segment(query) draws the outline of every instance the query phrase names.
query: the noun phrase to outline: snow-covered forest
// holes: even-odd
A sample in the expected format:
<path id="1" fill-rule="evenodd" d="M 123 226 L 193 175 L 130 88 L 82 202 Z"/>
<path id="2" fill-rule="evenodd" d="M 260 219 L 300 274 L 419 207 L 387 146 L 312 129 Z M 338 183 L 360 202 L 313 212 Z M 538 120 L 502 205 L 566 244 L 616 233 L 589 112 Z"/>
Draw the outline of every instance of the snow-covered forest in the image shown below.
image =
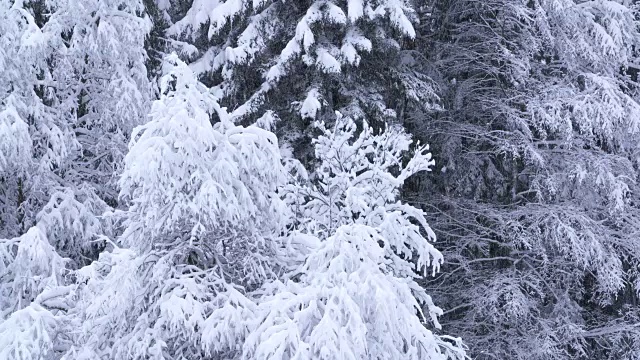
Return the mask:
<path id="1" fill-rule="evenodd" d="M 483 360 L 640 359 L 640 5 L 633 0 L 0 0 L 0 360 L 311 360 Z"/>

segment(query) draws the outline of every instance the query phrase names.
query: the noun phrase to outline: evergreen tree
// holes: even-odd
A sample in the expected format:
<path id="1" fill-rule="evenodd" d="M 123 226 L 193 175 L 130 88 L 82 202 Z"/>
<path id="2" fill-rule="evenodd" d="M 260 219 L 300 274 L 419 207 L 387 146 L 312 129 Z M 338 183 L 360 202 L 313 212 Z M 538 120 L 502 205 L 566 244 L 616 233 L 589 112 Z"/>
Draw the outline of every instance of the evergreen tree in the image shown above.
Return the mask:
<path id="1" fill-rule="evenodd" d="M 305 163 L 313 157 L 310 123 L 315 119 L 331 121 L 335 110 L 358 119 L 367 117 L 379 125 L 402 116 L 406 103 L 411 102 L 425 108 L 434 107 L 437 99 L 431 79 L 417 70 L 421 67 L 419 52 L 408 50 L 417 34 L 413 22 L 417 20 L 413 2 L 408 0 L 367 1 L 363 0 L 266 1 L 233 0 L 216 2 L 194 1 L 186 11 L 176 11 L 167 33 L 176 39 L 172 44 L 191 61 L 191 66 L 204 82 L 220 91 L 221 103 L 230 108 L 232 120 L 264 123 L 275 126 L 276 132 Z"/>
<path id="2" fill-rule="evenodd" d="M 117 193 L 113 181 L 122 160 L 130 132 L 145 116 L 152 89 L 146 77 L 144 39 L 150 25 L 141 2 L 101 1 L 85 2 L 80 8 L 72 1 L 33 1 L 29 3 L 2 1 L 3 32 L 1 61 L 4 66 L 0 85 L 3 150 L 0 195 L 0 237 L 15 237 L 43 218 L 57 212 L 65 216 L 62 206 L 69 207 L 71 213 L 81 208 L 97 212 L 75 214 L 84 217 L 99 216 L 106 206 L 103 200 L 113 207 Z M 74 233 L 76 243 L 91 240 L 94 233 L 79 235 L 79 225 L 72 225 L 76 218 L 68 220 L 59 219 L 56 223 L 65 229 L 45 229 L 51 241 L 62 241 L 53 245 L 69 255 L 76 250 L 62 249 L 66 246 L 64 236 L 51 236 L 55 230 Z M 83 263 L 80 256 L 72 256 L 75 263 Z"/>
<path id="3" fill-rule="evenodd" d="M 176 55 L 166 58 L 166 73 L 161 82 L 162 96 L 152 106 L 149 122 L 135 129 L 120 181 L 120 197 L 130 205 L 127 211 L 114 215 L 124 217 L 124 231 L 118 241 L 124 248 L 115 245 L 98 260 L 77 272 L 82 279 L 79 291 L 83 303 L 74 310 L 74 318 L 81 327 L 75 345 L 67 354 L 68 358 L 171 359 L 196 359 L 205 357 L 205 350 L 214 347 L 222 358 L 237 347 L 233 331 L 242 331 L 238 316 L 250 316 L 253 304 L 246 293 L 277 273 L 278 268 L 271 255 L 276 249 L 278 236 L 287 214 L 275 191 L 285 178 L 275 136 L 267 131 L 251 126 L 246 128 L 231 124 L 225 110 Z M 212 125 L 209 118 L 215 113 L 222 120 Z M 224 333 L 224 338 L 210 338 L 215 331 Z"/>
<path id="4" fill-rule="evenodd" d="M 634 137 L 637 108 L 635 86 L 624 73 L 632 61 L 638 34 L 632 10 L 614 1 L 477 2 L 453 1 L 442 4 L 440 15 L 433 13 L 442 43 L 435 62 L 440 62 L 450 94 L 445 99 L 445 111 L 435 116 L 435 120 L 415 130 L 433 141 L 445 161 L 432 190 L 442 195 L 427 199 L 433 217 L 429 219 L 447 245 L 443 247 L 445 257 L 453 262 L 440 279 L 437 288 L 447 289 L 435 297 L 452 305 L 443 320 L 460 333 L 478 358 L 616 358 L 636 352 L 635 331 L 629 325 L 636 316 L 626 307 L 635 296 L 634 281 L 638 263 L 633 236 L 636 216 L 634 146 L 626 140 Z"/>
<path id="5" fill-rule="evenodd" d="M 407 178 L 420 171 L 428 171 L 433 164 L 427 146 L 417 146 L 407 164 L 401 162 L 411 143 L 410 137 L 399 127 L 389 127 L 376 136 L 365 121 L 362 130 L 357 135 L 355 121 L 338 113 L 334 127 L 326 128 L 324 123 L 316 123 L 322 134 L 314 141 L 316 154 L 320 162 L 317 181 L 304 187 L 290 186 L 287 191 L 289 202 L 299 205 L 297 218 L 301 232 L 317 238 L 317 245 L 311 248 L 301 265 L 285 278 L 268 284 L 258 306 L 257 328 L 250 333 L 245 344 L 245 357 L 263 359 L 343 359 L 352 358 L 465 359 L 460 339 L 434 334 L 425 327 L 428 321 L 440 329 L 437 317 L 442 312 L 416 280 L 432 269 L 434 273 L 442 263 L 442 256 L 427 239 L 434 241 L 434 235 L 420 210 L 397 200 L 399 188 Z M 420 232 L 425 230 L 427 238 Z"/>
<path id="6" fill-rule="evenodd" d="M 105 1 L 84 2 L 82 7 L 71 1 L 1 1 L 0 6 L 0 63 L 3 69 L 0 75 L 0 260 L 0 335 L 1 357 L 15 359 L 58 359 L 73 342 L 70 312 L 74 304 L 75 275 L 73 270 L 93 261 L 102 247 L 100 239 L 116 229 L 100 217 L 112 202 L 113 186 L 109 183 L 121 158 L 119 154 L 132 127 L 140 118 L 148 101 L 150 88 L 146 78 L 143 42 L 148 23 L 139 2 Z"/>

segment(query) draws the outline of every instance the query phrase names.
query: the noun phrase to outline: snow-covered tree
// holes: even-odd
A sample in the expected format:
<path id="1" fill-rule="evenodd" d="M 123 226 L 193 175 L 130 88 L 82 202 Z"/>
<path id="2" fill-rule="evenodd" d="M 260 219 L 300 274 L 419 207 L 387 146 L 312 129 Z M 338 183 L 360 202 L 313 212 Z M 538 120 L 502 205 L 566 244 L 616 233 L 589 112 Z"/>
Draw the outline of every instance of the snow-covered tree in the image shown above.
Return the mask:
<path id="1" fill-rule="evenodd" d="M 311 248 L 304 262 L 283 281 L 273 282 L 264 287 L 257 311 L 259 317 L 244 346 L 244 358 L 271 359 L 349 359 L 353 358 L 464 359 L 464 352 L 459 339 L 435 334 L 426 327 L 430 323 L 439 329 L 437 318 L 441 311 L 415 280 L 431 270 L 436 271 L 442 262 L 442 255 L 429 243 L 435 239 L 420 210 L 397 201 L 399 188 L 408 177 L 418 172 L 428 170 L 433 164 L 427 147 L 418 145 L 407 164 L 401 163 L 411 144 L 410 137 L 399 127 L 390 127 L 377 134 L 363 121 L 364 128 L 357 134 L 355 121 L 338 113 L 335 125 L 328 130 L 323 123 L 316 124 L 322 133 L 315 142 L 316 155 L 320 161 L 317 182 L 301 189 L 292 185 L 287 193 L 290 203 L 299 205 L 299 227 L 312 236 L 318 237 L 319 244 Z"/>
<path id="2" fill-rule="evenodd" d="M 433 108 L 437 99 L 434 82 L 420 70 L 426 65 L 423 56 L 413 48 L 417 19 L 413 0 L 365 0 L 261 1 L 231 0 L 227 1 L 195 1 L 184 10 L 172 8 L 167 11 L 173 22 L 166 33 L 174 39 L 171 44 L 192 61 L 190 65 L 205 82 L 221 90 L 221 102 L 230 109 L 232 120 L 253 122 L 266 116 L 277 121 L 276 132 L 300 158 L 313 156 L 310 125 L 313 120 L 330 120 L 336 110 L 355 118 L 368 117 L 383 124 L 386 120 L 403 117 L 406 107 Z"/>
<path id="3" fill-rule="evenodd" d="M 0 143 L 0 293 L 0 357 L 11 359 L 59 359 L 73 341 L 70 335 L 70 311 L 74 300 L 75 276 L 72 270 L 91 262 L 104 245 L 96 240 L 115 229 L 100 216 L 108 207 L 106 200 L 112 205 L 113 184 L 108 184 L 121 160 L 118 149 L 126 148 L 128 133 L 143 116 L 152 90 L 146 79 L 144 41 L 148 25 L 141 1 L 86 1 L 80 7 L 76 1 L 0 1 Z"/>
<path id="4" fill-rule="evenodd" d="M 51 105 L 55 100 L 55 95 L 47 83 L 50 78 L 50 69 L 46 60 L 51 58 L 53 52 L 50 35 L 43 31 L 37 22 L 33 12 L 22 2 L 2 1 L 0 5 L 0 30 L 3 35 L 0 41 L 0 65 L 3 69 L 0 78 L 0 138 L 2 142 L 0 177 L 0 237 L 16 237 L 31 225 L 39 208 L 47 199 L 48 190 L 57 183 L 53 170 L 62 165 L 68 154 L 74 149 L 76 144 L 68 120 L 60 117 Z"/>
<path id="5" fill-rule="evenodd" d="M 63 193 L 82 198 L 89 191 L 113 205 L 116 194 L 112 179 L 121 161 L 131 130 L 144 118 L 152 91 L 146 75 L 144 41 L 150 26 L 141 1 L 85 1 L 82 7 L 71 1 L 16 1 L 3 1 L 1 7 L 3 34 L 0 57 L 3 70 L 0 80 L 0 119 L 3 148 L 0 204 L 0 216 L 4 225 L 0 227 L 0 236 L 7 237 L 17 236 L 37 222 L 37 215 L 56 193 Z M 94 188 L 86 191 L 77 187 L 90 186 Z"/>
<path id="6" fill-rule="evenodd" d="M 51 79 L 56 86 L 57 110 L 72 126 L 81 150 L 73 154 L 64 176 L 69 180 L 93 185 L 100 196 L 114 206 L 117 196 L 115 181 L 127 149 L 128 140 L 133 128 L 143 122 L 148 112 L 153 89 L 147 78 L 145 38 L 151 29 L 151 22 L 145 14 L 143 0 L 96 0 L 84 1 L 82 6 L 77 6 L 77 2 L 57 0 L 52 7 L 54 11 L 43 28 L 47 33 L 61 34 L 53 45 L 61 50 L 54 58 Z"/>
<path id="7" fill-rule="evenodd" d="M 244 294 L 277 274 L 278 264 L 271 255 L 278 249 L 277 240 L 287 221 L 287 211 L 275 191 L 286 180 L 276 138 L 272 133 L 254 126 L 244 127 L 231 123 L 225 109 L 219 107 L 218 100 L 174 54 L 167 57 L 161 85 L 162 96 L 152 106 L 149 122 L 135 128 L 120 183 L 122 200 L 130 204 L 129 210 L 113 216 L 123 216 L 125 229 L 118 242 L 129 249 L 116 246 L 78 274 L 86 284 L 81 290 L 82 305 L 76 310 L 81 329 L 77 335 L 78 342 L 66 356 L 70 358 L 93 358 L 103 356 L 126 359 L 201 358 L 210 347 L 222 354 L 236 350 L 235 332 L 242 332 L 240 319 L 251 314 L 253 304 Z M 221 333 L 223 338 L 212 337 L 214 332 Z M 219 120 L 212 125 L 212 116 Z"/>
<path id="8" fill-rule="evenodd" d="M 1 358 L 26 360 L 58 358 L 60 350 L 69 343 L 69 339 L 62 330 L 66 323 L 65 312 L 70 306 L 66 301 L 71 289 L 65 280 L 67 261 L 58 254 L 47 238 L 46 234 L 40 226 L 34 226 L 23 235 L 15 239 L 0 240 L 0 354 Z"/>
<path id="9" fill-rule="evenodd" d="M 441 4 L 431 13 L 442 43 L 435 47 L 447 82 L 443 112 L 415 126 L 415 131 L 431 140 L 443 165 L 438 177 L 432 176 L 419 200 L 429 207 L 430 221 L 444 242 L 442 249 L 450 264 L 434 286 L 433 296 L 451 305 L 442 319 L 469 342 L 471 353 L 479 358 L 563 359 L 570 358 L 616 358 L 637 351 L 637 334 L 630 325 L 635 315 L 623 305 L 635 298 L 634 285 L 638 263 L 635 236 L 637 219 L 635 147 L 637 108 L 635 85 L 625 73 L 633 61 L 639 36 L 632 9 L 616 1 L 454 1 Z"/>

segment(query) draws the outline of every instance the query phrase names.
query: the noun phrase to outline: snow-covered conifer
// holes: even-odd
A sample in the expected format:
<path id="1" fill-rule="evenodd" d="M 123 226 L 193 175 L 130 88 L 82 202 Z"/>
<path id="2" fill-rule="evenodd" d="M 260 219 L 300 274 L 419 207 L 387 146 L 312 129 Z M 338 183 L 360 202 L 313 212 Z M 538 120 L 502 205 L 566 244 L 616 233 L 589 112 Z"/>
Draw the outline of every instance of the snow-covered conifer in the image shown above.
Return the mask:
<path id="1" fill-rule="evenodd" d="M 144 122 L 154 91 L 147 77 L 145 39 L 152 26 L 142 0 L 121 0 L 98 1 L 91 0 L 83 2 L 83 6 L 77 6 L 76 1 L 56 1 L 43 31 L 55 34 L 67 34 L 66 38 L 58 37 L 52 45 L 59 49 L 51 75 L 51 81 L 56 83 L 57 110 L 68 117 L 66 121 L 72 124 L 80 150 L 72 155 L 71 161 L 64 174 L 69 180 L 93 185 L 99 195 L 113 205 L 117 197 L 115 182 L 127 149 L 128 138 L 134 127 Z"/>
<path id="2" fill-rule="evenodd" d="M 57 1 L 1 2 L 2 32 L 0 59 L 3 69 L 0 79 L 0 135 L 3 142 L 0 196 L 0 235 L 13 238 L 36 223 L 43 207 L 60 194 L 95 192 L 97 196 L 113 205 L 117 194 L 112 180 L 121 162 L 131 130 L 144 118 L 152 91 L 146 75 L 144 41 L 150 27 L 141 1 L 89 1 L 80 6 L 71 1 Z"/>
<path id="3" fill-rule="evenodd" d="M 637 217 L 635 147 L 638 112 L 636 85 L 627 74 L 639 36 L 632 9 L 618 1 L 492 1 L 480 2 L 460 0 L 437 5 L 432 16 L 440 40 L 438 56 L 447 83 L 443 97 L 444 113 L 415 125 L 417 132 L 431 141 L 444 165 L 438 177 L 431 177 L 419 200 L 431 207 L 429 220 L 444 243 L 444 255 L 452 263 L 434 285 L 434 297 L 450 304 L 442 321 L 458 329 L 478 358 L 563 359 L 568 358 L 618 356 L 636 351 L 636 344 L 606 356 L 596 341 L 636 343 L 637 335 L 621 324 L 631 321 L 610 315 L 603 305 L 617 308 L 630 319 L 635 315 L 619 306 L 635 292 L 629 284 L 635 282 L 637 243 L 632 240 Z M 625 334 L 613 330 L 617 322 Z"/>
<path id="4" fill-rule="evenodd" d="M 363 130 L 357 134 L 355 121 L 338 113 L 335 125 L 327 129 L 323 123 L 317 124 L 322 134 L 315 142 L 316 155 L 321 162 L 316 183 L 301 190 L 289 187 L 289 202 L 300 202 L 301 227 L 319 239 L 319 244 L 312 248 L 303 263 L 283 281 L 276 281 L 264 286 L 265 295 L 260 299 L 257 312 L 259 316 L 244 346 L 244 358 L 261 359 L 349 359 L 353 358 L 464 359 L 459 339 L 434 334 L 427 326 L 440 327 L 436 317 L 442 312 L 416 280 L 430 269 L 437 270 L 442 262 L 442 255 L 429 243 L 435 239 L 420 210 L 398 201 L 398 190 L 409 176 L 429 169 L 433 164 L 427 147 L 418 145 L 407 164 L 401 162 L 411 143 L 410 137 L 400 128 L 390 127 L 375 135 L 365 121 Z"/>
<path id="5" fill-rule="evenodd" d="M 65 315 L 55 316 L 67 310 L 67 305 L 64 301 L 64 295 L 68 295 L 69 291 L 65 286 L 66 262 L 49 243 L 46 235 L 40 227 L 34 226 L 23 235 L 13 239 L 0 239 L 0 354 L 1 358 L 26 360 L 47 359 L 55 359 L 60 348 L 64 343 L 64 337 L 60 332 Z"/>
<path id="6" fill-rule="evenodd" d="M 3 35 L 0 39 L 0 65 L 3 70 L 0 76 L 0 135 L 2 149 L 0 173 L 0 237 L 17 237 L 32 225 L 40 206 L 47 201 L 48 190 L 57 184 L 56 176 L 52 172 L 63 164 L 67 156 L 75 147 L 76 143 L 71 131 L 70 125 L 52 105 L 55 101 L 55 93 L 49 86 L 51 72 L 47 60 L 53 56 L 54 50 L 51 45 L 51 35 L 42 30 L 36 20 L 34 12 L 23 2 L 1 1 L 0 6 L 0 31 Z"/>
<path id="7" fill-rule="evenodd" d="M 404 117 L 407 108 L 433 109 L 437 100 L 436 86 L 429 76 L 420 71 L 426 64 L 414 45 L 418 21 L 412 0 L 354 0 L 346 1 L 328 0 L 285 2 L 268 0 L 264 1 L 231 0 L 209 2 L 196 0 L 187 10 L 173 14 L 173 24 L 166 30 L 175 48 L 191 61 L 190 66 L 203 80 L 221 90 L 221 103 L 228 107 L 233 121 L 252 122 L 272 110 L 281 120 L 275 130 L 284 141 L 294 144 L 293 149 L 298 156 L 312 156 L 310 142 L 310 125 L 313 120 L 329 120 L 336 110 L 355 118 L 388 119 Z"/>
<path id="8" fill-rule="evenodd" d="M 245 333 L 242 322 L 250 318 L 254 304 L 246 297 L 248 292 L 277 273 L 278 263 L 271 257 L 278 247 L 277 240 L 287 220 L 287 212 L 275 191 L 285 180 L 276 138 L 272 133 L 254 126 L 244 127 L 231 124 L 225 109 L 219 106 L 217 98 L 199 81 L 188 67 L 174 53 L 165 59 L 165 75 L 161 81 L 162 96 L 153 105 L 147 123 L 135 129 L 120 181 L 122 200 L 131 205 L 123 213 L 125 229 L 118 242 L 129 249 L 113 246 L 94 263 L 78 271 L 78 276 L 87 284 L 80 289 L 82 304 L 74 311 L 84 329 L 77 334 L 77 344 L 68 353 L 69 358 L 104 356 L 126 359 L 199 358 L 210 352 L 222 356 L 233 356 Z"/>

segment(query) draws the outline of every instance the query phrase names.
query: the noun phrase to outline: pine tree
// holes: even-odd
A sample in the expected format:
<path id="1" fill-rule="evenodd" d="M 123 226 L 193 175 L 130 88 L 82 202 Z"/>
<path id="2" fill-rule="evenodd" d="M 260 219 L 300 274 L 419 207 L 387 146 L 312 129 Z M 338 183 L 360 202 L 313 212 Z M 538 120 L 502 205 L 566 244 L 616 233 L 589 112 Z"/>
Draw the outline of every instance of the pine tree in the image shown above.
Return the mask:
<path id="1" fill-rule="evenodd" d="M 142 0 L 119 1 L 92 1 L 85 1 L 81 8 L 73 1 L 57 1 L 54 13 L 44 27 L 47 32 L 66 34 L 53 44 L 63 49 L 53 60 L 52 81 L 56 83 L 57 111 L 69 117 L 67 121 L 71 123 L 80 149 L 70 156 L 70 161 L 64 175 L 65 179 L 76 184 L 83 183 L 93 186 L 100 197 L 113 206 L 117 203 L 117 188 L 114 184 L 127 148 L 129 137 L 134 127 L 145 122 L 154 88 L 148 80 L 145 64 L 147 57 L 145 49 L 145 38 L 151 30 L 151 21 L 145 13 L 145 8 Z"/>
<path id="2" fill-rule="evenodd" d="M 147 22 L 139 2 L 103 1 L 84 2 L 82 6 L 70 1 L 1 1 L 0 6 L 0 63 L 3 70 L 0 76 L 0 275 L 0 357 L 20 359 L 57 359 L 73 344 L 71 311 L 76 287 L 74 270 L 94 260 L 103 245 L 101 239 L 115 228 L 100 217 L 109 207 L 113 186 L 108 183 L 119 161 L 118 148 L 126 147 L 126 136 L 145 108 L 151 90 L 146 80 L 144 42 Z"/>
<path id="3" fill-rule="evenodd" d="M 408 102 L 424 108 L 433 108 L 437 99 L 431 79 L 418 71 L 421 65 L 419 52 L 410 50 L 417 31 L 414 26 L 417 19 L 412 0 L 367 1 L 363 0 L 335 1 L 322 0 L 286 2 L 233 0 L 221 2 L 196 1 L 185 11 L 177 11 L 173 16 L 174 22 L 166 32 L 177 40 L 171 43 L 191 61 L 191 66 L 207 85 L 220 89 L 222 104 L 230 108 L 233 121 L 268 123 L 275 126 L 276 133 L 290 146 L 298 158 L 305 159 L 305 163 L 314 156 L 310 142 L 313 136 L 310 124 L 315 119 L 330 121 L 335 110 L 358 119 L 366 117 L 382 123 L 402 116 Z"/>
<path id="4" fill-rule="evenodd" d="M 0 45 L 0 64 L 3 70 L 0 76 L 0 136 L 2 143 L 0 190 L 0 237 L 16 237 L 29 228 L 42 204 L 46 202 L 49 189 L 57 184 L 55 169 L 61 166 L 67 156 L 76 146 L 70 125 L 66 120 L 57 116 L 55 108 L 50 105 L 55 101 L 55 96 L 47 85 L 51 72 L 46 60 L 52 57 L 52 49 L 49 35 L 41 29 L 32 11 L 21 2 L 1 1 L 0 6 L 0 16 L 3 36 Z"/>
<path id="5" fill-rule="evenodd" d="M 70 358 L 92 358 L 105 356 L 126 359 L 202 358 L 210 348 L 215 348 L 217 355 L 231 354 L 236 347 L 234 331 L 242 332 L 240 319 L 251 314 L 253 303 L 245 294 L 277 273 L 278 265 L 271 257 L 277 246 L 278 235 L 287 220 L 282 202 L 275 192 L 285 179 L 275 136 L 261 128 L 236 126 L 229 121 L 226 111 L 204 85 L 199 83 L 190 69 L 173 54 L 166 58 L 165 76 L 161 80 L 161 97 L 152 106 L 149 122 L 135 129 L 120 181 L 121 199 L 131 205 L 127 211 L 114 215 L 124 217 L 124 231 L 118 240 L 111 250 L 103 253 L 98 261 L 80 270 L 77 275 L 87 284 L 79 289 L 83 303 L 73 315 L 83 328 L 77 336 L 77 343 L 66 356 Z M 210 338 L 215 331 L 223 333 L 224 338 Z M 209 119 L 215 115 L 220 121 L 212 125 Z"/>
<path id="6" fill-rule="evenodd" d="M 402 157 L 411 144 L 410 138 L 400 127 L 390 127 L 377 134 L 363 121 L 363 130 L 357 133 L 354 121 L 337 113 L 334 127 L 326 128 L 324 123 L 316 123 L 322 133 L 315 141 L 316 155 L 320 162 L 317 181 L 301 188 L 294 186 L 289 187 L 288 196 L 290 203 L 299 204 L 299 227 L 302 232 L 318 238 L 317 245 L 310 248 L 302 264 L 283 281 L 277 281 L 268 285 L 258 307 L 259 318 L 245 345 L 245 358 L 272 359 L 344 359 L 351 358 L 464 359 L 464 353 L 459 339 L 433 333 L 424 326 L 428 321 L 440 328 L 437 318 L 441 311 L 415 280 L 432 268 L 434 273 L 442 263 L 442 256 L 420 232 L 425 231 L 429 240 L 434 241 L 434 235 L 420 210 L 397 201 L 399 188 L 407 178 L 418 172 L 429 170 L 433 163 L 427 147 L 418 145 L 408 163 L 402 164 Z"/>
<path id="7" fill-rule="evenodd" d="M 150 25 L 141 2 L 85 2 L 81 8 L 73 2 L 16 2 L 12 5 L 5 1 L 2 6 L 4 32 L 0 63 L 4 64 L 0 87 L 3 92 L 1 109 L 3 148 L 0 205 L 1 228 L 0 237 L 15 237 L 47 215 L 41 213 L 46 205 L 46 212 L 59 211 L 62 205 L 101 211 L 105 208 L 100 205 L 86 207 L 88 201 L 96 205 L 105 200 L 111 206 L 115 205 L 115 187 L 112 180 L 117 172 L 131 131 L 145 116 L 152 89 L 146 77 L 144 39 Z M 82 259 L 73 256 L 75 263 L 82 263 Z M 78 233 L 75 226 L 65 230 Z M 90 240 L 90 234 L 83 240 Z"/>
<path id="8" fill-rule="evenodd" d="M 637 262 L 633 231 L 637 211 L 634 206 L 636 169 L 631 160 L 635 151 L 626 139 L 634 137 L 637 106 L 634 85 L 624 72 L 632 60 L 638 35 L 632 10 L 614 1 L 484 2 L 455 1 L 443 4 L 442 14 L 433 21 L 439 25 L 442 70 L 449 85 L 449 95 L 443 96 L 446 110 L 417 131 L 431 139 L 445 161 L 432 190 L 443 195 L 428 198 L 432 226 L 441 232 L 445 257 L 453 262 L 438 281 L 437 288 L 448 288 L 435 298 L 451 305 L 442 321 L 458 330 L 478 358 L 615 358 L 635 351 L 633 327 L 628 327 L 635 317 L 623 304 L 630 300 Z M 620 345 L 616 351 L 605 351 L 602 342 Z"/>

